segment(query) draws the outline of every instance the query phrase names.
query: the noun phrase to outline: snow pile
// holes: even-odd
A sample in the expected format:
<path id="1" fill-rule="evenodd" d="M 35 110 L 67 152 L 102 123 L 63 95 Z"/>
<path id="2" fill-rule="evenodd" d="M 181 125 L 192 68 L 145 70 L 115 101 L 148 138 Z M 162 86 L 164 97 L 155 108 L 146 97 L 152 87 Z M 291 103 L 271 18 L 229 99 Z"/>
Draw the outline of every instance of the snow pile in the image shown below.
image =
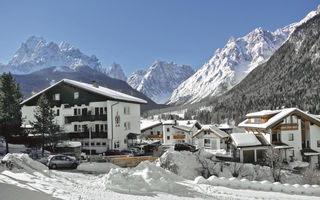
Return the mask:
<path id="1" fill-rule="evenodd" d="M 295 184 L 291 185 L 286 183 L 287 184 L 282 184 L 278 182 L 276 182 L 272 183 L 266 180 L 262 181 L 250 181 L 246 179 L 242 179 L 230 178 L 212 176 L 205 180 L 202 176 L 198 177 L 193 181 L 197 184 L 205 184 L 215 186 L 220 186 L 232 188 L 237 189 L 246 189 L 262 191 L 268 191 L 281 192 L 290 194 L 305 195 L 320 196 L 320 189 L 319 185 L 303 185 Z"/>
<path id="2" fill-rule="evenodd" d="M 194 153 L 186 151 L 180 151 L 182 152 L 175 151 L 170 149 L 162 155 L 159 159 L 155 161 L 156 165 L 165 169 L 169 170 L 174 173 L 187 179 L 193 180 L 196 177 L 201 175 L 201 171 L 203 167 L 199 161 L 198 157 Z"/>
<path id="3" fill-rule="evenodd" d="M 203 176 L 204 178 L 208 178 L 213 175 L 220 177 L 230 178 L 234 177 L 238 179 L 247 179 L 250 181 L 260 181 L 267 180 L 271 182 L 275 182 L 272 175 L 272 170 L 267 166 L 263 166 L 246 163 L 226 162 L 222 162 L 216 158 L 216 155 L 209 152 L 204 149 L 201 149 L 197 152 L 193 153 L 186 151 L 181 151 L 181 152 L 170 150 L 166 152 L 155 162 L 157 166 L 161 167 L 170 171 L 186 179 L 193 180 L 199 176 Z M 306 183 L 302 176 L 298 174 L 294 174 L 284 169 L 281 173 L 281 181 L 287 183 L 297 183 L 302 184 Z"/>
<path id="4" fill-rule="evenodd" d="M 15 168 L 20 169 L 29 173 L 33 173 L 35 171 L 40 172 L 44 172 L 48 170 L 48 168 L 44 165 L 41 163 L 30 158 L 27 154 L 19 153 L 9 153 L 5 155 L 5 157 L 1 160 L 4 162 L 8 163 L 10 162 L 13 166 Z"/>
<path id="5" fill-rule="evenodd" d="M 140 163 L 136 168 L 121 168 L 111 169 L 109 173 L 105 177 L 105 182 L 107 189 L 121 189 L 126 191 L 124 192 L 130 192 L 146 194 L 150 194 L 154 192 L 164 192 L 174 194 L 185 194 L 187 187 L 177 182 L 185 180 L 184 179 L 162 168 L 158 167 L 154 164 L 147 161 Z"/>
<path id="6" fill-rule="evenodd" d="M 76 168 L 80 171 L 95 173 L 109 173 L 110 170 L 114 168 L 118 168 L 120 167 L 111 163 L 100 163 L 94 162 L 92 163 L 82 163 Z"/>

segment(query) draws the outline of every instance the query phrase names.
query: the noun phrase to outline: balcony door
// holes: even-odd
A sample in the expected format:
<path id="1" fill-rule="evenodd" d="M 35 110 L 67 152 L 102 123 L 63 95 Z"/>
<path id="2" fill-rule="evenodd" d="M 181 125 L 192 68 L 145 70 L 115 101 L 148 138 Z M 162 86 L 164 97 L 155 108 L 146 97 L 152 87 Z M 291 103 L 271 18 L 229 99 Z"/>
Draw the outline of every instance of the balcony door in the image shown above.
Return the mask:
<path id="1" fill-rule="evenodd" d="M 98 128 L 100 128 L 98 123 L 97 125 L 96 123 L 95 128 L 95 132 L 98 133 L 100 132 L 100 129 Z"/>

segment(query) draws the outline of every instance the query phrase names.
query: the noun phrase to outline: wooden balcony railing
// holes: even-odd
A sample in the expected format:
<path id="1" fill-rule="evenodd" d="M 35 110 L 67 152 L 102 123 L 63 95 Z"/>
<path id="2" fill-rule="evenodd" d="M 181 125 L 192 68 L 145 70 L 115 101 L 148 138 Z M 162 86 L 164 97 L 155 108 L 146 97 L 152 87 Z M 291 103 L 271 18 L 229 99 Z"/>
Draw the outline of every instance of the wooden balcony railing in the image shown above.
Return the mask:
<path id="1" fill-rule="evenodd" d="M 281 124 L 280 127 L 281 130 L 298 130 L 298 124 L 294 123 L 290 124 Z"/>
<path id="2" fill-rule="evenodd" d="M 173 135 L 172 138 L 175 139 L 185 139 L 185 135 Z"/>
<path id="3" fill-rule="evenodd" d="M 163 135 L 148 135 L 147 137 L 151 139 L 162 139 L 163 137 Z"/>

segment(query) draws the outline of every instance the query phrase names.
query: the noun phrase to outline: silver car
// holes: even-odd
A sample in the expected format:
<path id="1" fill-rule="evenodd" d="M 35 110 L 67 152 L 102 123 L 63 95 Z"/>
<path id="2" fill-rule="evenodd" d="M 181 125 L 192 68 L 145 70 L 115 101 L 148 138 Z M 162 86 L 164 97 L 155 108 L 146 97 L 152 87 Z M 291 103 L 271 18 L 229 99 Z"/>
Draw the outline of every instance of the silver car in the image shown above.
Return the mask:
<path id="1" fill-rule="evenodd" d="M 49 169 L 65 168 L 69 168 L 76 169 L 78 167 L 79 163 L 78 161 L 68 156 L 62 155 L 52 155 L 48 157 L 48 160 L 47 165 Z"/>

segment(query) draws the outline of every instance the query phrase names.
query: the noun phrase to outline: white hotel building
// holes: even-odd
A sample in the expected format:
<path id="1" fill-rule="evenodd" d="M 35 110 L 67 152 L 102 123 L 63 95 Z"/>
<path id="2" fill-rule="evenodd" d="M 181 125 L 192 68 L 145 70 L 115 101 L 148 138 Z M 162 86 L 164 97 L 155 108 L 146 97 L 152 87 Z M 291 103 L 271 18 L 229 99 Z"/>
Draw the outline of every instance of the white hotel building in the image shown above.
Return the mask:
<path id="1" fill-rule="evenodd" d="M 146 104 L 146 101 L 135 97 L 100 86 L 97 83 L 89 84 L 67 79 L 64 79 L 36 94 L 22 102 L 22 106 L 23 126 L 29 126 L 31 121 L 35 121 L 34 114 L 37 102 L 40 96 L 44 93 L 50 102 L 55 113 L 55 122 L 59 125 L 61 130 L 69 135 L 70 140 L 78 141 L 82 143 L 82 150 L 89 150 L 89 128 L 91 128 L 91 147 L 94 153 L 102 153 L 110 149 L 118 149 L 120 150 L 128 148 L 128 134 L 133 135 L 140 134 L 140 104 Z"/>

